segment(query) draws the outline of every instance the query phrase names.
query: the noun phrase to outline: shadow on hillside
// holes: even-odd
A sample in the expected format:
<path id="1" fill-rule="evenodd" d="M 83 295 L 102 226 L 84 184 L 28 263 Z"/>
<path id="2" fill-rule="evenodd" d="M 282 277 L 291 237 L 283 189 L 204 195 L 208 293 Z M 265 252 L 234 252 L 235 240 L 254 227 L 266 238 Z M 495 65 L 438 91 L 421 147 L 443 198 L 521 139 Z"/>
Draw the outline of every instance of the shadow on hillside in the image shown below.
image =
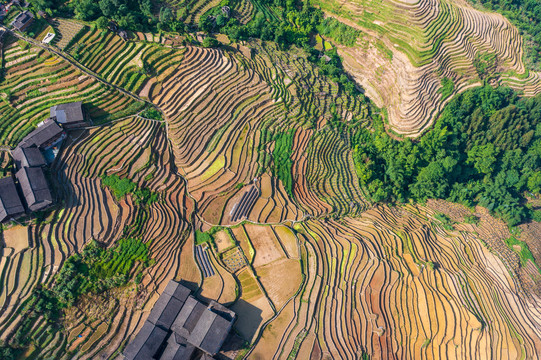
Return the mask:
<path id="1" fill-rule="evenodd" d="M 258 329 L 263 321 L 261 309 L 249 303 L 242 299 L 239 299 L 234 305 L 230 307 L 237 315 L 237 319 L 234 325 L 234 327 L 238 332 L 246 341 L 251 342 Z"/>

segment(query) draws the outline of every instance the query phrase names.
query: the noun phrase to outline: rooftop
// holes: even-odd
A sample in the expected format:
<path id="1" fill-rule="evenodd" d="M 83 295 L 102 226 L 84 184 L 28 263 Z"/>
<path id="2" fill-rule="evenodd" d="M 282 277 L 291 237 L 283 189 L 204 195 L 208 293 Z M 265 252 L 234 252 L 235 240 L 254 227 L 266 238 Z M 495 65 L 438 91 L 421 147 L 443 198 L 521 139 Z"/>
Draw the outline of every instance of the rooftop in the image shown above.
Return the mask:
<path id="1" fill-rule="evenodd" d="M 34 145 L 28 147 L 21 147 L 19 146 L 12 151 L 12 156 L 15 162 L 17 169 L 24 167 L 38 167 L 46 165 L 45 160 L 40 150 Z"/>
<path id="2" fill-rule="evenodd" d="M 15 173 L 22 190 L 26 203 L 30 210 L 34 211 L 51 204 L 53 200 L 42 168 L 36 167 L 24 167 Z M 38 209 L 33 207 L 37 204 L 41 204 Z"/>
<path id="3" fill-rule="evenodd" d="M 220 304 L 213 302 L 209 305 L 205 305 L 190 295 L 190 290 L 177 282 L 170 281 L 155 304 L 143 328 L 133 341 L 124 352 L 126 359 L 136 359 L 133 354 L 138 353 L 135 349 L 142 349 L 145 343 L 144 339 L 148 338 L 149 328 L 148 324 L 168 332 L 167 344 L 162 344 L 163 353 L 155 353 L 153 359 L 172 360 L 190 359 L 197 351 L 204 356 L 213 355 L 218 353 L 228 335 L 236 316 L 235 313 Z"/>
<path id="4" fill-rule="evenodd" d="M 20 30 L 29 24 L 33 19 L 33 15 L 30 11 L 26 10 L 18 14 L 15 18 L 11 24 L 11 25 Z"/>
<path id="5" fill-rule="evenodd" d="M 62 104 L 51 107 L 50 112 L 50 116 L 55 119 L 61 124 L 65 124 L 82 122 L 85 121 L 82 107 L 82 103 L 80 100 L 79 102 L 67 103 Z"/>
<path id="6" fill-rule="evenodd" d="M 47 145 L 51 142 L 58 138 L 62 135 L 63 131 L 61 127 L 55 122 L 51 120 L 43 122 L 43 125 L 39 126 L 33 131 L 24 138 L 19 144 L 20 147 L 29 147 L 33 145 L 38 147 L 42 147 Z"/>
<path id="7" fill-rule="evenodd" d="M 146 321 L 134 340 L 128 345 L 124 351 L 124 356 L 129 359 L 139 360 L 149 360 L 154 358 L 168 334 L 167 331 L 156 326 L 148 321 Z"/>
<path id="8" fill-rule="evenodd" d="M 22 203 L 19 197 L 14 181 L 11 177 L 0 178 L 0 221 L 3 221 L 11 217 L 24 213 L 24 208 Z"/>

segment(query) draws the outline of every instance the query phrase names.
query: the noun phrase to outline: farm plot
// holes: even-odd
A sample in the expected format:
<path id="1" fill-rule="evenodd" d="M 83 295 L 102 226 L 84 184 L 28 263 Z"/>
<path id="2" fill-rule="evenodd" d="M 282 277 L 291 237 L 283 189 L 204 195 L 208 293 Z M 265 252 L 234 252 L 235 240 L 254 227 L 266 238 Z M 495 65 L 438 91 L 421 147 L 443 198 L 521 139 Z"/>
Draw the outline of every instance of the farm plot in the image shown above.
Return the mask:
<path id="1" fill-rule="evenodd" d="M 246 266 L 246 263 L 244 259 L 242 251 L 237 247 L 235 247 L 222 254 L 222 260 L 223 262 L 231 273 L 234 273 Z"/>
<path id="2" fill-rule="evenodd" d="M 4 79 L 0 85 L 0 95 L 3 99 L 0 103 L 0 137 L 4 145 L 15 145 L 39 123 L 49 116 L 49 108 L 55 104 L 73 101 L 83 101 L 89 116 L 96 123 L 106 122 L 116 118 L 134 113 L 144 105 L 122 94 L 108 89 L 100 83 L 85 75 L 68 63 L 39 48 L 22 46 L 17 42 L 12 42 L 5 45 L 4 56 L 6 63 L 4 70 Z"/>
<path id="3" fill-rule="evenodd" d="M 138 42 L 126 42 L 114 33 L 110 31 L 102 32 L 94 28 L 88 31 L 82 36 L 77 45 L 70 48 L 69 52 L 76 60 L 108 81 L 135 93 L 145 90 L 145 84 L 153 77 L 153 83 L 158 81 L 175 67 L 183 56 L 183 51 L 169 49 L 157 44 L 153 44 Z"/>
<path id="4" fill-rule="evenodd" d="M 56 31 L 56 35 L 54 40 L 53 38 L 53 43 L 59 48 L 64 50 L 74 37 L 80 33 L 84 27 L 84 25 L 78 22 L 71 20 L 58 18 L 53 21 L 53 26 Z"/>
<path id="5" fill-rule="evenodd" d="M 541 88 L 539 74 L 527 72 L 522 61 L 523 41 L 518 31 L 504 16 L 475 9 L 467 2 L 452 0 L 430 0 L 404 3 L 357 0 L 346 3 L 335 1 L 316 1 L 328 15 L 362 32 L 354 48 L 337 44 L 338 51 L 344 60 L 344 66 L 367 91 L 367 95 L 379 106 L 388 109 L 389 126 L 395 132 L 409 136 L 417 136 L 427 129 L 449 100 L 455 95 L 470 87 L 482 85 L 484 79 L 496 82 L 500 73 L 504 83 L 525 91 L 529 95 L 537 94 Z"/>
<path id="6" fill-rule="evenodd" d="M 367 109 L 358 99 L 342 92 L 337 85 L 319 74 L 300 52 L 291 57 L 270 45 L 254 44 L 258 51 L 254 59 L 249 59 L 238 53 L 192 47 L 186 47 L 180 64 L 148 90 L 150 99 L 163 110 L 169 122 L 169 135 L 172 141 L 176 164 L 186 177 L 190 193 L 198 203 L 201 217 L 210 224 L 233 224 L 245 218 L 251 221 L 273 223 L 299 219 L 301 215 L 298 204 L 306 202 L 301 208 L 309 212 L 312 203 L 316 202 L 322 211 L 331 211 L 334 205 L 344 213 L 357 213 L 365 208 L 365 203 L 359 199 L 359 190 L 347 172 L 352 164 L 344 139 L 325 136 L 320 142 L 333 144 L 332 156 L 341 152 L 338 162 L 343 169 L 330 179 L 331 183 L 323 188 L 306 189 L 304 172 L 312 165 L 304 155 L 313 133 L 309 131 L 289 131 L 294 137 L 290 159 L 304 164 L 275 163 L 279 154 L 274 152 L 277 140 L 289 127 L 308 126 L 307 118 L 318 118 L 322 126 L 327 119 L 323 115 L 332 106 L 347 119 L 360 119 L 367 115 Z M 344 191 L 351 184 L 353 188 L 355 206 L 351 206 L 346 199 L 333 199 L 333 196 L 349 196 L 351 191 Z M 312 176 L 314 182 L 319 174 Z"/>
<path id="7" fill-rule="evenodd" d="M 220 253 L 228 249 L 234 245 L 233 239 L 231 237 L 228 230 L 222 230 L 214 234 L 214 243 L 216 244 L 217 250 Z"/>
<path id="8" fill-rule="evenodd" d="M 0 320 L 2 339 L 27 326 L 23 314 L 16 311 L 18 304 L 27 299 L 35 285 L 40 282 L 48 282 L 68 256 L 80 251 L 89 240 L 94 239 L 112 247 L 121 239 L 128 237 L 139 239 L 148 247 L 153 266 L 145 267 L 139 275 L 137 290 L 120 288 L 99 296 L 94 302 L 100 305 L 112 304 L 106 322 L 95 322 L 95 308 L 84 303 L 84 298 L 63 325 L 69 331 L 56 333 L 54 337 L 46 337 L 47 322 L 41 317 L 28 335 L 40 355 L 58 358 L 69 358 L 69 354 L 59 351 L 66 346 L 77 350 L 83 358 L 110 357 L 136 329 L 133 325 L 141 315 L 140 309 L 148 301 L 153 301 L 155 292 L 189 265 L 181 255 L 182 246 L 187 243 L 191 232 L 186 214 L 194 208 L 185 194 L 182 180 L 172 172 L 167 139 L 159 123 L 138 118 L 132 118 L 110 125 L 93 129 L 77 141 L 67 145 L 54 163 L 53 182 L 56 192 L 63 201 L 64 207 L 52 210 L 49 220 L 28 226 L 30 249 L 18 254 L 10 255 L 4 267 L 9 275 L 6 285 L 9 291 L 1 304 L 10 311 L 3 311 Z M 156 195 L 156 201 L 141 199 L 137 192 L 120 197 L 102 184 L 102 177 L 111 173 L 123 178 L 130 174 L 130 178 L 140 189 L 147 189 Z M 94 329 L 93 336 L 85 332 L 83 338 L 66 339 L 71 329 L 75 329 L 83 322 Z M 147 149 L 153 155 L 146 165 L 132 171 L 133 166 Z"/>
<path id="9" fill-rule="evenodd" d="M 364 354 L 378 358 L 394 357 L 405 358 L 453 358 L 457 357 L 504 358 L 509 355 L 530 357 L 539 351 L 541 334 L 537 329 L 541 320 L 524 298 L 518 301 L 522 290 L 519 284 L 509 273 L 501 258 L 487 250 L 474 231 L 457 232 L 444 230 L 441 226 L 428 220 L 432 214 L 430 210 L 409 206 L 396 211 L 386 207 L 379 207 L 363 213 L 362 217 L 323 222 L 311 220 L 296 228 L 307 238 L 303 246 L 308 255 L 303 267 L 306 278 L 302 290 L 294 301 L 297 314 L 296 320 L 290 323 L 279 342 L 271 334 L 273 330 L 272 321 L 263 334 L 274 347 L 270 352 L 284 357 L 301 351 L 315 358 L 359 358 Z M 267 345 L 261 342 L 255 350 Z M 314 335 L 319 341 L 313 343 Z"/>
<path id="10" fill-rule="evenodd" d="M 248 224 L 244 226 L 244 227 L 255 251 L 255 255 L 253 263 L 253 266 L 256 267 L 270 263 L 285 256 L 280 244 L 277 240 L 272 228 L 273 227 Z"/>
<path id="11" fill-rule="evenodd" d="M 241 297 L 231 308 L 238 314 L 243 314 L 237 320 L 235 324 L 235 328 L 247 341 L 251 342 L 256 335 L 258 330 L 262 324 L 274 314 L 267 299 L 261 291 L 250 270 L 246 269 L 238 275 L 241 286 Z"/>

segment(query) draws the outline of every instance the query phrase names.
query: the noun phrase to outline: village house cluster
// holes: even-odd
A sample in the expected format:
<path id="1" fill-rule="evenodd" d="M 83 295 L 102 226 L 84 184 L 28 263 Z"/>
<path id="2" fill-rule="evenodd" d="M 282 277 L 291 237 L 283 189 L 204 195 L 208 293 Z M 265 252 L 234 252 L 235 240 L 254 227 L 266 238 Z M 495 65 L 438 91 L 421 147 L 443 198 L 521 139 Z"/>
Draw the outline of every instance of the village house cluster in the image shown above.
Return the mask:
<path id="1" fill-rule="evenodd" d="M 43 169 L 53 161 L 63 140 L 67 136 L 64 131 L 86 125 L 82 102 L 75 102 L 54 106 L 50 110 L 50 117 L 44 121 L 33 131 L 24 138 L 11 153 L 14 162 L 15 176 L 11 176 L 0 179 L 0 222 L 16 218 L 24 214 L 42 210 L 53 204 L 52 194 Z"/>
<path id="2" fill-rule="evenodd" d="M 177 282 L 171 280 L 157 301 L 143 326 L 135 338 L 126 348 L 123 353 L 126 360 L 173 360 L 212 359 L 219 352 L 229 333 L 236 318 L 236 314 L 219 303 L 212 301 L 207 306 L 193 297 L 189 289 Z"/>
<path id="3" fill-rule="evenodd" d="M 16 29 L 22 32 L 26 30 L 33 22 L 34 20 L 34 16 L 30 11 L 26 10 L 20 13 L 19 13 L 11 23 L 12 26 Z"/>

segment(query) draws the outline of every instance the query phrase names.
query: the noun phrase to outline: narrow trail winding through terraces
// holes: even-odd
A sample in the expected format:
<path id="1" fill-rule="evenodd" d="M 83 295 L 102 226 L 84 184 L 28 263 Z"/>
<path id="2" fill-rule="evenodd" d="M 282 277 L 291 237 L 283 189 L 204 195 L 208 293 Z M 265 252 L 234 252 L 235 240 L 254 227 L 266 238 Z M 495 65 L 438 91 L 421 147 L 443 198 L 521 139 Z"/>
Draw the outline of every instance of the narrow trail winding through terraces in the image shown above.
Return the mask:
<path id="1" fill-rule="evenodd" d="M 76 350 L 76 331 L 89 307 L 106 316 L 95 324 L 85 323 L 86 328 L 107 325 L 107 331 L 86 343 L 79 359 L 115 358 L 141 327 L 160 292 L 170 278 L 187 280 L 200 288 L 199 294 L 229 304 L 239 315 L 237 331 L 253 318 L 242 310 L 247 304 L 261 310 L 258 326 L 245 338 L 251 345 L 244 358 L 350 359 L 369 354 L 374 358 L 505 358 L 502 348 L 512 355 L 530 356 L 541 350 L 541 314 L 537 302 L 522 295 L 520 284 L 498 255 L 488 250 L 480 233 L 480 227 L 448 230 L 437 221 L 431 208 L 411 205 L 396 207 L 372 205 L 362 200 L 347 140 L 324 124 L 331 103 L 346 118 L 362 112 L 362 105 L 342 93 L 308 64 L 303 57 L 260 48 L 253 59 L 221 50 L 192 47 L 174 49 L 168 72 L 160 80 L 160 90 L 146 100 L 114 83 L 88 63 L 76 61 L 68 54 L 9 31 L 13 35 L 60 57 L 87 75 L 121 93 L 161 111 L 164 121 L 142 118 L 139 113 L 110 122 L 110 127 L 96 126 L 64 148 L 52 172 L 61 186 L 66 210 L 57 210 L 58 221 L 35 228 L 38 250 L 43 252 L 48 268 L 39 278 L 47 281 L 69 255 L 79 251 L 91 237 L 114 244 L 127 228 L 148 244 L 155 263 L 145 274 L 137 291 L 131 291 L 129 300 L 113 304 L 114 310 L 104 312 L 99 301 L 74 309 L 66 335 L 59 334 L 43 354 L 60 355 L 54 347 L 61 342 Z M 291 147 L 295 185 L 288 196 L 282 183 L 266 173 L 258 174 L 257 164 L 272 151 L 272 143 L 259 140 L 270 128 L 266 122 L 278 123 L 280 137 L 292 128 Z M 206 231 L 216 225 L 235 242 L 234 248 L 210 253 L 218 275 L 215 279 L 204 278 L 201 265 L 195 260 L 196 230 Z M 118 201 L 102 185 L 100 175 L 115 173 L 159 193 L 160 201 L 139 209 L 130 196 Z M 232 220 L 230 209 L 242 201 L 243 191 L 258 194 L 251 211 L 240 223 Z M 223 258 L 232 249 L 245 261 L 242 267 L 230 271 Z M 316 130 L 301 127 L 308 113 L 317 118 Z M 7 334 L 13 326 L 0 318 L 0 332 Z M 257 192 L 253 192 L 254 178 L 259 177 Z M 130 46 L 120 42 L 118 53 Z M 38 319 L 35 328 L 39 330 L 45 321 Z M 295 111 L 285 111 L 284 102 Z"/>

